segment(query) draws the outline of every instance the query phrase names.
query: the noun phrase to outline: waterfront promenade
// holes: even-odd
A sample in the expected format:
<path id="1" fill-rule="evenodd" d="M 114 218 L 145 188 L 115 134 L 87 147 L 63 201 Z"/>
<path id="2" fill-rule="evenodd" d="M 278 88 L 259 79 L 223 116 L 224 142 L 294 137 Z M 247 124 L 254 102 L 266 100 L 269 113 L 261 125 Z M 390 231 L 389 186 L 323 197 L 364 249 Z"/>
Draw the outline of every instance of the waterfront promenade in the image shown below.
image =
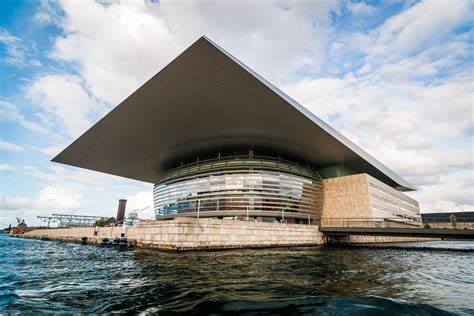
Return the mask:
<path id="1" fill-rule="evenodd" d="M 365 221 L 363 226 L 359 220 L 356 226 L 348 225 L 349 221 L 339 219 L 334 223 L 345 223 L 345 225 L 322 226 L 311 224 L 293 224 L 274 222 L 266 222 L 234 220 L 226 220 L 207 218 L 196 218 L 184 217 L 166 221 L 148 220 L 141 220 L 137 226 L 128 227 L 125 232 L 130 245 L 141 248 L 152 248 L 164 250 L 201 250 L 247 248 L 319 246 L 328 243 L 358 244 L 363 243 L 385 243 L 419 241 L 446 239 L 474 239 L 474 230 L 466 229 L 441 229 L 421 228 L 420 223 L 416 226 L 405 223 L 396 225 L 403 227 L 393 227 L 392 221 L 388 227 L 374 227 L 374 221 Z M 86 244 L 100 244 L 103 238 L 113 239 L 122 235 L 122 227 L 100 227 L 95 235 L 92 227 L 73 227 L 67 228 L 43 229 L 32 230 L 16 236 L 26 238 L 80 242 L 83 238 L 87 238 Z M 324 223 L 331 223 L 325 218 Z"/>

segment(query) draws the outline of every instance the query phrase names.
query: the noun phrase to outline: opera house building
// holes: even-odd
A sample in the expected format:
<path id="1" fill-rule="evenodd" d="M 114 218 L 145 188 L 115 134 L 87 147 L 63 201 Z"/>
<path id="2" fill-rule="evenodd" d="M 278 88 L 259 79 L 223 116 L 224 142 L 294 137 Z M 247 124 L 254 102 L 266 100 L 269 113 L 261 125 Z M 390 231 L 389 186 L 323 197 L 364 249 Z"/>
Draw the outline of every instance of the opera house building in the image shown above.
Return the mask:
<path id="1" fill-rule="evenodd" d="M 354 219 L 394 220 L 399 219 L 420 220 L 419 203 L 402 192 L 416 190 L 412 185 L 338 132 L 206 37 L 202 37 L 188 48 L 52 160 L 56 162 L 155 184 L 153 194 L 156 220 L 173 220 L 178 217 L 207 218 L 295 224 L 319 223 L 324 226 L 325 220 Z"/>

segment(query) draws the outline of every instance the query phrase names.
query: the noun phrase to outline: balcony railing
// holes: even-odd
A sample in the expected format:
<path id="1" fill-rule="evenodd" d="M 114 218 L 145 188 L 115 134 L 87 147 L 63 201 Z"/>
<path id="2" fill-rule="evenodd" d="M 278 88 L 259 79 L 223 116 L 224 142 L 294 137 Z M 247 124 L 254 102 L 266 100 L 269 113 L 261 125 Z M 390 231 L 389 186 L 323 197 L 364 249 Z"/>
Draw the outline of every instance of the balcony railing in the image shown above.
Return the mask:
<path id="1" fill-rule="evenodd" d="M 423 225 L 421 220 L 408 219 L 404 218 L 394 217 L 396 218 L 321 218 L 320 223 L 321 227 L 357 227 L 380 228 L 421 228 Z"/>

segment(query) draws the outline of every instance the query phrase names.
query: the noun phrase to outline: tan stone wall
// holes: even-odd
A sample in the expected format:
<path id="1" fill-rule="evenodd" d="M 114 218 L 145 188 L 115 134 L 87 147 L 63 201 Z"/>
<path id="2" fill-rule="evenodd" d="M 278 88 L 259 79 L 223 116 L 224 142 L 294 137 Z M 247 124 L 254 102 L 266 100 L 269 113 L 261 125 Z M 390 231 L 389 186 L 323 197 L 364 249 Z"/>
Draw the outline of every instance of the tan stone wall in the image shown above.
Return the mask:
<path id="1" fill-rule="evenodd" d="M 72 228 L 65 228 L 43 229 L 39 229 L 30 231 L 20 236 L 20 237 L 31 238 L 46 238 L 56 240 L 68 241 L 75 242 L 79 242 L 82 237 L 88 237 L 88 243 L 93 243 L 97 244 L 101 243 L 101 238 L 106 237 L 110 239 L 117 237 L 120 237 L 122 229 L 121 227 L 100 227 L 97 236 L 94 236 L 94 227 L 74 227 Z M 135 239 L 137 227 L 129 227 L 127 230 L 127 237 L 131 239 Z"/>
<path id="2" fill-rule="evenodd" d="M 223 220 L 217 219 L 176 218 L 172 221 L 141 221 L 138 227 L 136 239 L 140 246 L 183 250 L 190 249 L 206 249 L 258 247 L 299 246 L 320 245 L 324 243 L 324 239 L 319 231 L 318 226 L 280 223 L 269 223 L 253 221 Z"/>
<path id="3" fill-rule="evenodd" d="M 417 225 L 422 226 L 418 202 L 404 194 L 374 178 L 367 174 L 358 174 L 354 175 L 332 178 L 323 180 L 324 190 L 324 202 L 321 220 L 321 226 L 339 226 L 362 227 L 378 226 L 381 227 L 400 227 Z M 389 221 L 374 222 L 375 219 L 385 219 L 393 219 Z"/>
<path id="4" fill-rule="evenodd" d="M 164 221 L 148 220 L 141 221 L 138 226 L 127 229 L 127 238 L 135 240 L 138 247 L 146 247 L 162 249 L 186 250 L 199 249 L 220 249 L 254 247 L 299 246 L 320 245 L 324 243 L 324 238 L 315 225 L 305 225 L 281 223 L 270 223 L 250 221 L 186 218 L 175 218 L 177 219 Z M 26 233 L 23 237 L 38 238 L 46 237 L 52 239 L 71 241 L 79 241 L 81 237 L 88 237 L 88 243 L 100 243 L 100 238 L 105 237 L 111 238 L 120 236 L 121 227 L 105 227 L 100 229 L 97 237 L 93 237 L 93 228 L 42 229 Z"/>
<path id="5" fill-rule="evenodd" d="M 372 218 L 371 204 L 370 204 L 368 183 L 366 174 L 357 174 L 348 176 L 325 179 L 323 180 L 324 190 L 324 199 L 321 224 L 323 226 L 343 226 L 342 223 L 337 223 L 337 219 L 352 218 L 359 218 L 361 219 Z M 326 219 L 331 219 L 331 223 Z"/>

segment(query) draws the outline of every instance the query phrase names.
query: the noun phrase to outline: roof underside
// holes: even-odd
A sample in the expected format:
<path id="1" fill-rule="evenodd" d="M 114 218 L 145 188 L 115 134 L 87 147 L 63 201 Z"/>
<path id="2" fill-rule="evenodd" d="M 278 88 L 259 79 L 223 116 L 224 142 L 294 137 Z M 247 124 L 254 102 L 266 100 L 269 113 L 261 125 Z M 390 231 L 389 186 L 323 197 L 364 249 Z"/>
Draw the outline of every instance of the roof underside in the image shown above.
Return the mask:
<path id="1" fill-rule="evenodd" d="M 147 182 L 156 183 L 163 172 L 173 164 L 191 156 L 208 151 L 217 151 L 224 148 L 259 148 L 295 158 L 318 167 L 343 164 L 358 172 L 367 173 L 389 185 L 403 191 L 414 190 L 413 186 L 350 141 L 295 101 L 279 90 L 207 38 L 203 36 L 52 160 L 56 162 Z"/>

